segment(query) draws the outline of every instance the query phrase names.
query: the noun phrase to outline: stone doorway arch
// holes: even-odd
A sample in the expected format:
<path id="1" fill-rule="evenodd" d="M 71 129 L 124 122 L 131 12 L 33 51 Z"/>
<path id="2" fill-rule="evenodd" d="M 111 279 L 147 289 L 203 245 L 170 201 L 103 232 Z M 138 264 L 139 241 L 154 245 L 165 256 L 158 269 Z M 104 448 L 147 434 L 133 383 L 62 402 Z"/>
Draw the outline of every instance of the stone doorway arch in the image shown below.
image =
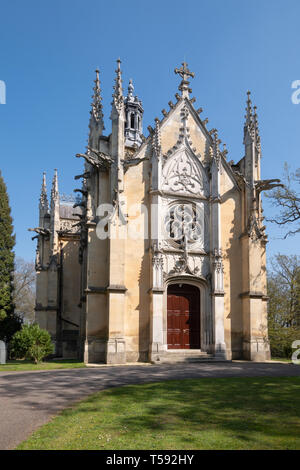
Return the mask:
<path id="1" fill-rule="evenodd" d="M 183 283 L 172 283 L 167 288 L 167 349 L 201 349 L 201 329 L 200 306 L 200 292 L 199 288 L 191 284 Z"/>

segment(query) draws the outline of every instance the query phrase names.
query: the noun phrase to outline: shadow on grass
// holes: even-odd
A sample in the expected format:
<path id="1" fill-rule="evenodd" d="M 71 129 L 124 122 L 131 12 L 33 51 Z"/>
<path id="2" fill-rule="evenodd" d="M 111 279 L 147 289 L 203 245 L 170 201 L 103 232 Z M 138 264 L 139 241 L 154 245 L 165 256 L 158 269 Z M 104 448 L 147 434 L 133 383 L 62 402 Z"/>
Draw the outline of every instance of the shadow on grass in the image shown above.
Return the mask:
<path id="1" fill-rule="evenodd" d="M 110 413 L 112 417 L 112 427 L 115 417 L 117 427 L 128 427 L 132 433 L 162 433 L 166 435 L 173 432 L 182 434 L 182 440 L 193 445 L 199 438 L 199 433 L 216 430 L 227 433 L 244 442 L 262 442 L 271 438 L 297 440 L 300 446 L 300 378 L 246 378 L 230 379 L 217 379 L 170 381 L 140 386 L 129 386 L 105 391 L 91 397 L 74 409 L 66 410 L 63 416 L 72 416 L 87 413 L 98 415 Z"/>

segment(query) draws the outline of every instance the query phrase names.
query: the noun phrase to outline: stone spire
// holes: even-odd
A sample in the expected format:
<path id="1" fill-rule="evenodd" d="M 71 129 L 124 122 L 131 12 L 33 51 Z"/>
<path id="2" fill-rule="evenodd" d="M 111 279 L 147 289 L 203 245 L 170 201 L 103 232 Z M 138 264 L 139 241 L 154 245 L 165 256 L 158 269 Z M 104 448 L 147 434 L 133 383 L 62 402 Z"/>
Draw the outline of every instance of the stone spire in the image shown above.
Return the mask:
<path id="1" fill-rule="evenodd" d="M 96 71 L 96 78 L 94 81 L 95 85 L 93 89 L 94 92 L 92 96 L 93 102 L 92 100 L 91 106 L 92 108 L 90 113 L 91 115 L 89 125 L 89 129 L 90 129 L 88 141 L 88 146 L 92 148 L 98 149 L 99 145 L 99 137 L 101 136 L 104 129 L 104 121 L 101 92 L 99 76 L 99 71 L 97 67 Z"/>
<path id="2" fill-rule="evenodd" d="M 40 212 L 41 210 L 44 214 L 48 213 L 49 209 L 48 199 L 47 195 L 46 180 L 46 174 L 44 171 L 43 174 L 42 184 L 40 197 L 39 204 Z"/>
<path id="3" fill-rule="evenodd" d="M 113 104 L 115 105 L 117 112 L 121 112 L 124 102 L 123 94 L 122 81 L 122 75 L 120 66 L 121 62 L 120 57 L 117 61 L 117 65 L 115 83 L 114 87 L 113 100 Z"/>
<path id="4" fill-rule="evenodd" d="M 188 78 L 190 77 L 194 78 L 195 74 L 194 73 L 189 71 L 187 62 L 183 62 L 181 68 L 175 68 L 174 72 L 182 77 L 182 80 L 179 86 L 179 90 L 181 91 L 181 96 L 184 98 L 189 98 L 189 93 L 193 92 L 192 91 L 190 87 L 189 89 L 189 83 Z"/>
<path id="5" fill-rule="evenodd" d="M 261 149 L 261 143 L 260 139 L 258 123 L 257 110 L 257 106 L 254 106 L 254 116 L 253 114 L 254 121 L 254 125 L 255 137 L 257 149 L 260 153 Z"/>
<path id="6" fill-rule="evenodd" d="M 138 97 L 133 95 L 134 88 L 133 83 L 131 78 L 128 87 L 128 93 L 125 99 L 125 114 L 126 118 L 125 129 L 125 144 L 127 147 L 140 146 L 142 142 L 142 120 L 144 109 L 143 111 L 142 102 L 138 98 Z"/>
<path id="7" fill-rule="evenodd" d="M 122 82 L 121 70 L 120 66 L 121 62 L 118 58 L 116 73 L 113 97 L 111 113 L 112 126 L 112 130 L 110 138 L 110 155 L 113 161 L 111 168 L 110 183 L 111 201 L 117 200 L 116 195 L 119 197 L 119 193 L 123 192 L 124 178 L 124 171 L 122 161 L 124 159 L 125 145 L 125 120 L 126 122 Z"/>
<path id="8" fill-rule="evenodd" d="M 93 100 L 91 105 L 92 107 L 91 114 L 97 123 L 99 123 L 102 125 L 102 129 L 104 129 L 103 116 L 103 112 L 102 101 L 100 84 L 99 75 L 99 70 L 98 67 L 95 71 L 96 75 L 96 79 L 94 81 L 95 85 L 93 89 L 94 90 L 94 94 L 92 96 Z"/>
<path id="9" fill-rule="evenodd" d="M 248 207 L 250 212 L 255 198 L 255 181 L 260 180 L 260 167 L 261 149 L 257 115 L 256 106 L 252 107 L 252 104 L 250 96 L 250 90 L 247 93 L 247 100 L 244 130 L 244 137 L 243 141 L 245 148 L 245 166 L 244 171 L 245 177 L 250 186 L 252 192 L 249 192 L 248 197 Z"/>
<path id="10" fill-rule="evenodd" d="M 251 93 L 248 89 L 247 94 L 246 110 L 245 121 L 245 127 L 248 126 L 252 126 L 253 121 L 252 102 L 250 97 L 251 95 Z"/>
<path id="11" fill-rule="evenodd" d="M 49 216 L 49 206 L 47 194 L 46 181 L 46 174 L 44 171 L 42 181 L 41 192 L 39 202 L 39 227 L 45 228 L 47 225 L 46 217 Z"/>
<path id="12" fill-rule="evenodd" d="M 54 175 L 52 183 L 51 196 L 51 206 L 54 204 L 59 201 L 58 181 L 57 169 L 54 170 Z"/>
<path id="13" fill-rule="evenodd" d="M 258 124 L 257 112 L 257 108 L 255 105 L 252 110 L 252 102 L 250 98 L 251 94 L 249 90 L 247 93 L 246 113 L 245 117 L 244 132 L 244 142 L 245 146 L 250 141 L 254 143 L 256 148 L 259 153 L 260 151 L 260 140 Z"/>

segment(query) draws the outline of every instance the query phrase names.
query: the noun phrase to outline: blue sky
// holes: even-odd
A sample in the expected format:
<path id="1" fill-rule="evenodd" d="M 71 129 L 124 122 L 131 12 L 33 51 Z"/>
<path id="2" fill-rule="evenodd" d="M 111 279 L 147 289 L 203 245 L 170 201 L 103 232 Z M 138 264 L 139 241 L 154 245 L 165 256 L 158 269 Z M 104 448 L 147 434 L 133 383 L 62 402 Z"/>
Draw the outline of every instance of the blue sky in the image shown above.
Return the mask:
<path id="1" fill-rule="evenodd" d="M 197 99 L 195 106 L 205 109 L 201 117 L 209 119 L 208 128 L 216 127 L 222 140 L 229 150 L 228 159 L 238 161 L 243 155 L 242 139 L 246 90 L 251 89 L 253 100 L 257 105 L 263 151 L 262 178 L 273 178 L 282 176 L 284 160 L 288 162 L 293 171 L 300 166 L 300 105 L 291 104 L 292 81 L 300 79 L 300 56 L 298 50 L 300 39 L 300 0 L 215 0 L 211 2 L 200 0 L 127 1 L 115 0 L 53 0 L 49 2 L 38 0 L 2 0 L 0 6 L 0 80 L 6 81 L 6 105 L 0 105 L 0 167 L 8 188 L 17 241 L 16 254 L 29 260 L 34 258 L 35 244 L 26 228 L 38 225 L 38 203 L 42 171 L 47 172 L 49 190 L 54 168 L 59 169 L 59 184 L 61 192 L 71 193 L 76 186 L 73 176 L 81 172 L 83 162 L 75 158 L 75 153 L 84 151 L 87 137 L 90 106 L 95 67 L 100 67 L 106 130 L 110 134 L 110 107 L 116 58 L 121 57 L 125 90 L 129 79 L 133 78 L 135 89 L 144 106 L 144 129 L 153 122 L 177 91 L 179 77 L 174 74 L 174 69 L 185 59 L 196 76 L 192 81 L 193 94 Z M 284 234 L 268 223 L 269 244 L 268 249 L 269 256 L 277 252 L 299 254 L 300 235 L 283 241 L 278 238 Z M 265 201 L 265 214 L 275 214 L 269 203 Z"/>

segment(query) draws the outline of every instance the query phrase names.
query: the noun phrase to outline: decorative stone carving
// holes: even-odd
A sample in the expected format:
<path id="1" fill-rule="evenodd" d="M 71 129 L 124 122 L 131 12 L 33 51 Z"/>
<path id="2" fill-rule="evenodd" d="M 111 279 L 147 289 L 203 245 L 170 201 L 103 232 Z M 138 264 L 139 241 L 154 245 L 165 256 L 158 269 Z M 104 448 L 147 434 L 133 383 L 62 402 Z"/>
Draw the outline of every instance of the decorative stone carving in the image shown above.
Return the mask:
<path id="1" fill-rule="evenodd" d="M 113 103 L 118 113 L 121 113 L 124 107 L 124 101 L 122 83 L 122 77 L 120 65 L 122 60 L 118 59 L 117 61 L 117 65 L 115 81 L 113 97 Z"/>
<path id="2" fill-rule="evenodd" d="M 203 243 L 203 233 L 204 229 L 202 204 L 200 209 L 196 204 L 187 203 L 185 204 L 174 204 L 168 208 L 164 221 L 165 223 L 164 228 L 166 237 L 172 240 L 175 244 L 180 245 L 186 239 L 187 244 L 191 244 L 202 239 L 202 245 Z"/>
<path id="3" fill-rule="evenodd" d="M 182 79 L 182 80 L 179 86 L 179 90 L 181 91 L 182 95 L 182 97 L 188 97 L 191 90 L 189 87 L 189 83 L 188 78 L 190 77 L 194 78 L 195 74 L 194 73 L 189 71 L 187 62 L 183 62 L 181 68 L 175 68 L 174 73 L 180 75 Z"/>
<path id="4" fill-rule="evenodd" d="M 180 200 L 175 202 L 171 197 L 163 199 L 163 204 L 161 212 L 165 214 L 161 222 L 161 241 L 162 245 L 165 250 L 177 250 L 186 238 L 188 249 L 194 252 L 204 253 L 209 251 L 209 235 L 208 231 L 209 223 L 209 207 L 207 201 L 184 201 Z"/>
<path id="5" fill-rule="evenodd" d="M 62 232 L 74 233 L 78 233 L 80 230 L 80 229 L 77 223 L 74 224 L 74 220 L 70 219 L 62 219 L 60 222 L 60 229 L 58 229 Z"/>
<path id="6" fill-rule="evenodd" d="M 204 186 L 203 175 L 200 167 L 201 163 L 191 156 L 187 149 L 183 149 L 179 151 L 172 157 L 168 160 L 164 167 L 163 174 L 163 182 L 162 189 L 165 191 L 169 191 L 177 193 L 183 192 L 184 193 L 195 194 L 199 195 L 204 193 Z"/>
<path id="7" fill-rule="evenodd" d="M 157 251 L 153 253 L 152 261 L 153 271 L 153 288 L 163 288 L 163 256 Z"/>
<path id="8" fill-rule="evenodd" d="M 210 271 L 209 257 L 204 255 L 198 255 L 183 251 L 184 252 L 174 254 L 168 253 L 164 253 L 165 267 L 164 276 L 167 277 L 184 273 L 199 277 L 206 278 Z"/>
<path id="9" fill-rule="evenodd" d="M 223 293 L 224 291 L 223 273 L 224 273 L 223 263 L 222 256 L 222 250 L 220 249 L 216 249 L 214 250 L 212 266 L 213 266 L 213 279 L 214 283 L 213 284 L 215 293 Z"/>

